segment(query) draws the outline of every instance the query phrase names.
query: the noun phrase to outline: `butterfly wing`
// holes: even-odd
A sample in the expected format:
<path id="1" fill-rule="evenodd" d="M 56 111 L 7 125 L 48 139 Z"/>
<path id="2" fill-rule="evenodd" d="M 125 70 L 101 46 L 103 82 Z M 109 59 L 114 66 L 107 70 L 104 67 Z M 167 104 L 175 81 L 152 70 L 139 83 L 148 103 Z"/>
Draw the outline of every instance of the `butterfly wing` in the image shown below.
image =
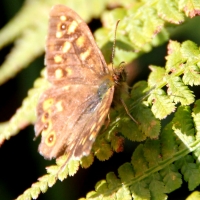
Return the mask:
<path id="1" fill-rule="evenodd" d="M 99 85 L 100 78 L 109 73 L 107 65 L 101 52 L 97 46 L 94 40 L 93 36 L 86 23 L 72 10 L 65 6 L 61 5 L 57 5 L 52 8 L 50 13 L 49 30 L 46 48 L 45 63 L 47 66 L 48 80 L 54 84 L 61 85 L 70 83 L 71 84 L 82 83 L 80 84 Z"/>
<path id="2" fill-rule="evenodd" d="M 84 85 L 74 85 L 69 87 L 67 91 L 61 91 L 56 88 L 52 88 L 46 91 L 42 97 L 38 106 L 38 110 L 42 110 L 35 127 L 36 132 L 37 136 L 42 130 L 42 139 L 41 143 L 39 147 L 39 151 L 44 157 L 49 159 L 57 157 L 65 152 L 72 155 L 77 158 L 79 158 L 83 155 L 88 155 L 98 132 L 107 116 L 112 99 L 113 91 L 113 87 L 109 88 L 104 95 L 103 99 L 100 98 L 96 91 L 91 93 L 91 90 L 98 91 L 96 86 L 92 87 L 88 91 L 88 87 Z M 54 96 L 52 96 L 52 92 L 54 92 Z M 51 96 L 51 99 L 48 97 Z"/>
<path id="3" fill-rule="evenodd" d="M 57 5 L 51 10 L 50 15 L 49 33 L 47 39 L 45 62 L 47 66 L 47 76 L 52 85 L 49 89 L 42 94 L 37 109 L 37 113 L 38 119 L 35 126 L 36 137 L 42 132 L 42 140 L 38 151 L 47 159 L 55 158 L 66 152 L 69 160 L 71 157 L 80 158 L 84 155 L 88 155 L 98 132 L 105 120 L 109 111 L 110 105 L 112 101 L 114 89 L 114 82 L 111 75 L 109 74 L 107 66 L 103 57 L 95 42 L 89 29 L 83 20 L 72 10 L 62 5 Z"/>

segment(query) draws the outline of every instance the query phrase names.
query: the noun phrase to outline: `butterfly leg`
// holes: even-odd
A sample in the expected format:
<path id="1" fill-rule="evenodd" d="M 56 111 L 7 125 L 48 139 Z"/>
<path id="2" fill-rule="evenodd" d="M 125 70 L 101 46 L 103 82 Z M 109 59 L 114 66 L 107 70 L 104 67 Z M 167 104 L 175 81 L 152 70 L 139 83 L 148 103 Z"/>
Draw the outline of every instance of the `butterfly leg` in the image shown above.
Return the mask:
<path id="1" fill-rule="evenodd" d="M 129 117 L 138 125 L 141 124 L 139 122 L 134 119 L 128 110 L 128 109 L 124 101 L 122 101 L 124 100 L 120 98 L 120 100 L 125 109 L 126 112 Z"/>

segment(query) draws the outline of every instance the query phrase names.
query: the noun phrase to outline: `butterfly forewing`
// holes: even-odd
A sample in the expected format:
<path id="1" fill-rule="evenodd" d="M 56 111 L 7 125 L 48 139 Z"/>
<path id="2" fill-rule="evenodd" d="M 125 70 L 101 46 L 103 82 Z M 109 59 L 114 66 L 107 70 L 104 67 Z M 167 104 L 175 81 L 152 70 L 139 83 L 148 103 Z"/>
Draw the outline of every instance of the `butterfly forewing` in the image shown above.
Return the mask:
<path id="1" fill-rule="evenodd" d="M 99 84 L 99 79 L 106 74 L 108 74 L 108 69 L 103 57 L 100 51 L 95 43 L 94 39 L 87 25 L 75 12 L 70 9 L 62 5 L 58 5 L 54 6 L 50 13 L 49 30 L 47 41 L 46 53 L 45 60 L 47 66 L 48 72 L 48 79 L 55 84 L 64 82 L 69 83 Z M 88 78 L 88 74 L 90 74 L 90 78 Z"/>
<path id="2" fill-rule="evenodd" d="M 114 89 L 114 82 L 112 77 L 109 73 L 106 63 L 93 38 L 92 34 L 84 21 L 73 11 L 67 7 L 62 5 L 58 5 L 53 7 L 50 13 L 49 30 L 47 40 L 45 62 L 47 66 L 47 78 L 52 84 L 49 89 L 42 94 L 39 101 L 37 109 L 37 121 L 35 126 L 36 136 L 42 133 L 42 140 L 38 151 L 47 159 L 55 158 L 66 152 L 69 160 L 71 157 L 80 158 L 85 155 L 88 155 L 90 151 L 97 134 L 106 118 L 112 101 Z"/>

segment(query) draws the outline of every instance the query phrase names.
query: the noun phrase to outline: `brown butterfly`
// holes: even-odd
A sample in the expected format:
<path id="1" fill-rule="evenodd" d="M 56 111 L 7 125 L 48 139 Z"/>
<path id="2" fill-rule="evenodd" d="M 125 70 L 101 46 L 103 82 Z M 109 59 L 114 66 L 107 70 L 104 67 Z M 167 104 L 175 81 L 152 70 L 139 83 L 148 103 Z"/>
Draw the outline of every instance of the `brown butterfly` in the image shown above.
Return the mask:
<path id="1" fill-rule="evenodd" d="M 57 5 L 51 8 L 48 35 L 46 45 L 46 50 L 45 63 L 47 67 L 47 78 L 51 84 L 50 88 L 43 93 L 39 100 L 37 111 L 37 121 L 35 125 L 35 131 L 37 137 L 41 132 L 42 140 L 39 146 L 39 151 L 45 158 L 49 159 L 56 158 L 66 152 L 68 160 L 72 158 L 77 159 L 89 154 L 93 143 L 108 114 L 113 97 L 115 81 L 114 76 L 109 71 L 107 65 L 101 52 L 95 42 L 92 34 L 87 25 L 79 15 L 69 8 L 63 5 Z"/>

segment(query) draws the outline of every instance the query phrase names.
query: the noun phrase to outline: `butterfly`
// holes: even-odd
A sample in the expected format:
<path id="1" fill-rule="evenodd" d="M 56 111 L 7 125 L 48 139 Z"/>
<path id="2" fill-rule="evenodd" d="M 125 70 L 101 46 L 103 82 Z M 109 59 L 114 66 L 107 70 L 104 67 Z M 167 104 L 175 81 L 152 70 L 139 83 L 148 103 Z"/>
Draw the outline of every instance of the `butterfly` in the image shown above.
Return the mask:
<path id="1" fill-rule="evenodd" d="M 56 158 L 63 154 L 67 154 L 67 159 L 79 159 L 89 154 L 93 143 L 104 122 L 107 117 L 113 98 L 115 83 L 115 78 L 110 72 L 103 56 L 96 43 L 90 30 L 87 25 L 79 15 L 69 8 L 63 5 L 55 5 L 50 12 L 48 34 L 46 42 L 46 47 L 45 64 L 47 67 L 47 78 L 51 85 L 41 96 L 37 108 L 37 120 L 35 126 L 35 130 L 36 136 L 43 135 L 39 147 L 39 152 L 47 159 Z"/>

